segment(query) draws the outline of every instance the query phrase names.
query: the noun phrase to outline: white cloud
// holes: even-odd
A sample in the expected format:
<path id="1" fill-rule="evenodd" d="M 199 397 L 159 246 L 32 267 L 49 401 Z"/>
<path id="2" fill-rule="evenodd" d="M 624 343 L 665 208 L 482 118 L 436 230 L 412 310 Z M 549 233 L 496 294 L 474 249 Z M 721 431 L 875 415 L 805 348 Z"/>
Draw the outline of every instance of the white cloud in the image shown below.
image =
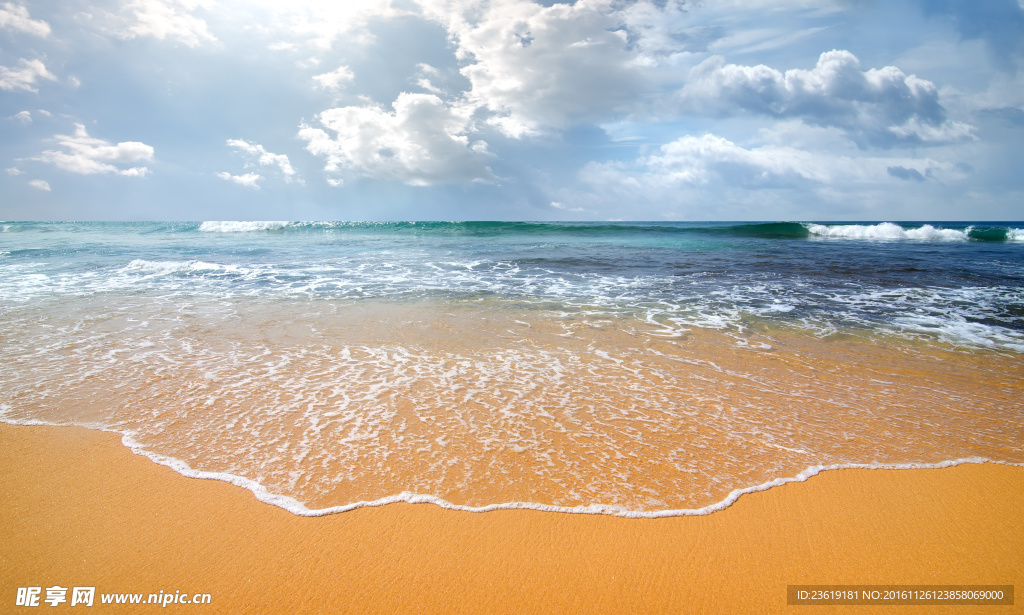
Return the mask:
<path id="1" fill-rule="evenodd" d="M 35 85 L 38 79 L 57 80 L 55 76 L 47 70 L 43 62 L 37 59 L 30 60 L 20 59 L 21 68 L 16 69 L 0 66 L 0 89 L 11 91 L 16 90 L 22 90 L 32 92 L 37 92 Z"/>
<path id="2" fill-rule="evenodd" d="M 683 0 L 667 0 L 662 2 L 639 2 L 619 4 L 615 7 L 620 9 L 621 33 L 626 34 L 629 46 L 639 52 L 641 56 L 639 61 L 645 65 L 654 65 L 677 54 L 705 50 L 708 40 L 720 37 L 719 28 L 703 20 L 699 22 L 693 18 L 694 6 Z M 700 10 L 705 10 L 706 6 L 701 5 Z"/>
<path id="3" fill-rule="evenodd" d="M 966 140 L 974 138 L 974 127 L 965 123 L 946 121 L 938 124 L 925 121 L 917 117 L 913 117 L 901 125 L 894 125 L 887 128 L 888 133 L 896 136 L 900 141 L 915 143 L 932 144 L 940 144 Z"/>
<path id="4" fill-rule="evenodd" d="M 333 71 L 312 77 L 318 83 L 321 88 L 331 90 L 337 90 L 342 89 L 343 85 L 351 81 L 354 77 L 353 72 L 346 66 L 342 65 Z"/>
<path id="5" fill-rule="evenodd" d="M 250 0 L 244 4 L 247 9 L 261 12 L 260 21 L 272 25 L 283 38 L 293 38 L 318 50 L 329 50 L 339 39 L 344 38 L 346 44 L 363 44 L 371 41 L 372 37 L 365 27 L 372 19 L 408 14 L 409 10 L 394 9 L 390 0 L 312 0 L 285 2 L 278 0 Z M 285 40 L 275 42 L 276 49 L 294 49 L 294 43 Z"/>
<path id="6" fill-rule="evenodd" d="M 277 166 L 287 181 L 291 181 L 296 172 L 290 163 L 288 156 L 283 154 L 275 154 L 267 151 L 262 145 L 254 143 L 250 143 L 244 140 L 232 139 L 228 139 L 227 145 L 235 148 L 249 155 L 257 158 L 256 162 L 262 166 Z"/>
<path id="7" fill-rule="evenodd" d="M 821 159 L 815 154 L 789 147 L 767 146 L 751 149 L 747 149 L 718 136 L 707 134 L 700 137 L 687 136 L 662 146 L 659 154 L 643 158 L 638 161 L 646 181 L 662 185 L 688 184 L 701 185 L 719 181 L 727 181 L 737 185 L 768 187 L 785 185 L 804 180 L 823 182 L 830 181 L 833 170 L 821 165 Z"/>
<path id="8" fill-rule="evenodd" d="M 633 217 L 720 220 L 875 218 L 933 211 L 936 199 L 956 194 L 969 184 L 971 169 L 952 160 L 915 157 L 911 152 L 882 156 L 867 155 L 848 140 L 840 149 L 807 149 L 775 144 L 747 146 L 708 133 L 702 136 L 687 136 L 664 145 L 651 154 L 626 161 L 589 163 L 578 173 L 579 187 L 556 189 L 550 194 L 564 209 L 585 207 L 589 217 L 622 216 L 622 203 L 628 203 Z M 960 148 L 932 150 L 947 155 Z"/>
<path id="9" fill-rule="evenodd" d="M 544 7 L 528 0 L 497 0 L 493 2 L 456 6 L 439 0 L 424 2 L 426 15 L 443 23 L 458 46 L 457 57 L 471 62 L 460 70 L 472 85 L 466 97 L 469 101 L 496 114 L 488 121 L 508 136 L 519 137 L 540 133 L 546 128 L 561 128 L 577 122 L 604 118 L 611 114 L 627 112 L 635 103 L 638 94 L 644 89 L 638 52 L 629 48 L 625 31 L 614 31 L 622 27 L 622 16 L 615 14 L 610 0 L 580 0 L 573 4 L 560 4 Z"/>
<path id="10" fill-rule="evenodd" d="M 433 94 L 401 93 L 393 104 L 394 113 L 377 106 L 352 106 L 330 109 L 318 114 L 317 118 L 323 127 L 335 133 L 334 138 L 326 130 L 302 124 L 298 136 L 307 142 L 307 150 L 326 159 L 325 171 L 335 173 L 342 169 L 351 169 L 363 176 L 396 180 L 413 185 L 428 185 L 477 181 L 492 181 L 495 177 L 484 162 L 487 157 L 486 142 L 480 141 L 470 142 L 467 135 L 470 131 L 469 111 L 451 107 Z"/>
<path id="11" fill-rule="evenodd" d="M 728 115 L 740 111 L 783 118 L 796 117 L 815 125 L 841 127 L 856 141 L 876 145 L 892 145 L 902 142 L 937 143 L 971 138 L 972 127 L 947 120 L 935 86 L 932 82 L 904 73 L 894 66 L 861 71 L 858 58 L 848 51 L 833 50 L 821 54 L 815 67 L 811 70 L 793 69 L 782 72 L 764 65 L 746 66 L 725 63 L 721 56 L 713 56 L 690 71 L 688 83 L 679 94 L 684 109 L 714 115 Z"/>
<path id="12" fill-rule="evenodd" d="M 444 25 L 456 47 L 456 56 L 463 64 L 460 72 L 471 84 L 463 98 L 489 115 L 483 120 L 511 138 L 534 136 L 580 123 L 602 123 L 663 112 L 664 89 L 667 84 L 682 82 L 674 67 L 680 56 L 705 49 L 709 38 L 718 37 L 717 29 L 699 23 L 693 18 L 694 6 L 681 0 L 622 2 L 618 0 L 578 0 L 545 6 L 532 0 L 419 0 L 423 16 Z M 441 93 L 426 74 L 414 82 L 427 91 Z"/>
<path id="13" fill-rule="evenodd" d="M 137 167 L 122 168 L 118 166 L 153 160 L 154 148 L 144 143 L 135 141 L 120 142 L 114 145 L 109 142 L 89 136 L 83 124 L 75 124 L 75 135 L 56 135 L 55 138 L 64 150 L 47 150 L 33 159 L 51 164 L 67 171 L 83 174 L 97 174 L 114 173 L 125 176 L 144 176 L 149 172 L 147 167 Z"/>
<path id="14" fill-rule="evenodd" d="M 152 37 L 159 40 L 170 39 L 177 40 L 190 47 L 196 47 L 205 42 L 216 42 L 216 38 L 210 33 L 206 22 L 192 13 L 198 9 L 205 8 L 210 4 L 207 0 L 131 0 L 125 4 L 123 11 L 129 13 L 131 22 L 121 33 L 125 39 Z"/>
<path id="15" fill-rule="evenodd" d="M 6 169 L 7 174 L 12 176 L 16 176 L 24 174 L 24 171 L 21 170 L 16 167 L 11 167 Z"/>
<path id="16" fill-rule="evenodd" d="M 443 90 L 432 83 L 429 78 L 423 77 L 418 77 L 414 82 L 417 86 L 426 91 L 439 95 L 444 94 Z"/>
<path id="17" fill-rule="evenodd" d="M 18 122 L 24 125 L 28 125 L 32 123 L 31 113 L 27 110 L 23 110 L 15 114 L 9 118 Z"/>
<path id="18" fill-rule="evenodd" d="M 226 172 L 219 172 L 215 175 L 222 179 L 236 183 L 241 185 L 258 189 L 260 188 L 257 183 L 262 177 L 256 173 L 249 173 L 242 175 L 233 175 Z"/>
<path id="19" fill-rule="evenodd" d="M 687 136 L 661 146 L 659 153 L 629 162 L 591 163 L 581 172 L 581 179 L 592 186 L 629 187 L 649 196 L 655 193 L 663 195 L 668 191 L 683 187 L 701 187 L 757 190 L 767 188 L 798 188 L 811 189 L 820 186 L 876 185 L 918 176 L 948 180 L 959 180 L 965 177 L 964 172 L 955 165 L 937 160 L 902 157 L 881 157 L 849 155 L 774 145 L 746 148 L 719 136 L 706 134 L 700 137 Z"/>
<path id="20" fill-rule="evenodd" d="M 44 21 L 31 19 L 27 8 L 21 5 L 16 5 L 10 2 L 5 2 L 0 9 L 0 28 L 4 28 L 23 32 L 44 38 L 50 35 L 51 29 L 48 23 Z"/>
<path id="21" fill-rule="evenodd" d="M 45 191 L 51 191 L 50 185 L 44 180 L 34 179 L 36 180 L 30 180 L 28 183 L 29 186 Z"/>
<path id="22" fill-rule="evenodd" d="M 441 72 L 437 68 L 425 63 L 418 63 L 415 77 L 411 81 L 422 89 L 440 96 L 445 93 L 443 89 L 434 85 L 430 77 L 437 77 L 441 76 Z"/>
<path id="23" fill-rule="evenodd" d="M 704 4 L 717 10 L 738 11 L 763 11 L 800 10 L 813 10 L 820 14 L 839 11 L 849 7 L 851 3 L 849 0 L 709 0 Z"/>

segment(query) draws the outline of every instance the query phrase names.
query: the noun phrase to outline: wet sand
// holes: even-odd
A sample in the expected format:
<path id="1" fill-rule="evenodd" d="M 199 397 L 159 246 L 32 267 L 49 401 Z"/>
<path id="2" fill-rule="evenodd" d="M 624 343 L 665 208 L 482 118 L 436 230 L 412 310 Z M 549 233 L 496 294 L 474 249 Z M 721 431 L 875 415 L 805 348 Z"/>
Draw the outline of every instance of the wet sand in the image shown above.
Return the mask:
<path id="1" fill-rule="evenodd" d="M 915 461 L 925 464 L 976 457 L 1024 464 L 1024 381 L 1018 353 L 958 347 L 861 331 L 819 337 L 804 330 L 761 326 L 744 334 L 700 328 L 665 337 L 660 326 L 634 319 L 426 301 L 340 305 L 335 302 L 238 303 L 226 308 L 206 302 L 182 323 L 172 301 L 158 317 L 151 298 L 119 314 L 80 325 L 82 313 L 102 312 L 107 297 L 41 311 L 0 337 L 6 363 L 0 371 L 0 415 L 4 420 L 101 425 L 129 433 L 146 450 L 177 459 L 194 468 L 246 477 L 317 510 L 404 493 L 430 494 L 456 505 L 480 507 L 513 500 L 570 508 L 613 504 L 635 512 L 700 509 L 723 501 L 734 490 L 798 474 L 810 466 Z"/>
<path id="2" fill-rule="evenodd" d="M 210 605 L 130 606 L 94 607 L 83 612 L 314 613 L 620 613 L 925 612 L 911 607 L 815 607 L 786 605 L 786 584 L 1011 584 L 1024 589 L 1024 467 L 971 464 L 936 470 L 840 470 L 743 497 L 726 510 L 699 518 L 633 519 L 514 510 L 467 514 L 427 504 L 396 504 L 317 518 L 302 518 L 256 500 L 250 492 L 219 481 L 187 479 L 124 448 L 115 434 L 68 427 L 0 426 L 0 611 L 13 612 L 17 587 L 95 586 L 98 593 L 211 593 Z M 1015 606 L 926 607 L 927 612 L 1024 613 L 1020 598 Z M 79 607 L 41 605 L 45 613 Z"/>

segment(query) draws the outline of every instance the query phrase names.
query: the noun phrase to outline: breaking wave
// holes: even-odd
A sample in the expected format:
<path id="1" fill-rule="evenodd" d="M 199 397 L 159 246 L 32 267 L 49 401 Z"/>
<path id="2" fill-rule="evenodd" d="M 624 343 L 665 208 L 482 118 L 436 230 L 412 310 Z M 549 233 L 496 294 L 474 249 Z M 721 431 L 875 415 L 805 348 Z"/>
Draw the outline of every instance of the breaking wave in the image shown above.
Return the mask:
<path id="1" fill-rule="evenodd" d="M 293 224 L 287 221 L 204 221 L 200 225 L 198 230 L 202 232 L 218 232 L 227 233 L 261 231 L 280 230 Z"/>

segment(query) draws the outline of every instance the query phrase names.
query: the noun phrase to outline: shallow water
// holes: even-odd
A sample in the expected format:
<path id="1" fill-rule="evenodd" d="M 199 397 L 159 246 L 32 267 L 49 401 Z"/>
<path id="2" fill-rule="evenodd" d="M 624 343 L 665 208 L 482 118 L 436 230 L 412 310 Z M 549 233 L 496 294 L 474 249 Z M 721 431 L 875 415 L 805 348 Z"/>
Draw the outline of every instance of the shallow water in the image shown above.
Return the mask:
<path id="1" fill-rule="evenodd" d="M 281 497 L 274 502 L 300 512 L 420 495 L 467 508 L 522 503 L 530 506 L 644 515 L 715 508 L 733 493 L 830 466 L 935 464 L 971 458 L 1024 464 L 1024 371 L 1021 367 L 1023 242 L 960 238 L 833 238 L 795 231 L 794 226 L 596 227 L 440 225 L 423 230 L 410 225 L 217 225 L 193 225 L 30 225 L 2 236 L 0 409 L 5 421 L 85 424 L 127 434 L 135 447 L 187 473 L 211 473 Z"/>

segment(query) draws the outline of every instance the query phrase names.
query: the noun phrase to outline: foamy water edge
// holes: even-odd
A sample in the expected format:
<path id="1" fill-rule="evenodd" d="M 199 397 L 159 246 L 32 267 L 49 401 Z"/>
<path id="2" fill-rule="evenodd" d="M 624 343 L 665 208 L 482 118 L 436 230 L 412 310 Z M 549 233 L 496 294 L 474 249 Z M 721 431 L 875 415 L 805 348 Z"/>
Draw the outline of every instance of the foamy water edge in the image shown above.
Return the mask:
<path id="1" fill-rule="evenodd" d="M 933 463 L 847 464 L 818 465 L 809 467 L 792 477 L 777 478 L 758 485 L 734 490 L 722 501 L 697 509 L 679 509 L 656 511 L 634 511 L 612 505 L 596 505 L 567 507 L 527 502 L 507 502 L 477 507 L 454 504 L 436 496 L 405 492 L 371 501 L 363 501 L 320 509 L 310 509 L 294 498 L 269 492 L 262 484 L 247 478 L 227 473 L 194 470 L 182 460 L 147 450 L 129 434 L 92 424 L 54 423 L 33 419 L 9 419 L 3 416 L 10 408 L 5 404 L 0 404 L 0 422 L 12 425 L 29 426 L 81 427 L 92 430 L 121 434 L 121 444 L 133 452 L 189 478 L 223 481 L 250 491 L 261 502 L 281 508 L 297 516 L 308 517 L 320 517 L 367 507 L 377 507 L 395 503 L 432 504 L 450 510 L 479 513 L 501 510 L 530 510 L 573 514 L 604 515 L 625 518 L 647 519 L 707 515 L 728 508 L 744 495 L 760 492 L 794 482 L 803 482 L 825 471 L 849 469 L 941 469 L 960 465 L 990 463 L 1015 467 L 1024 467 L 1024 463 L 1005 462 L 981 457 L 970 457 Z"/>

